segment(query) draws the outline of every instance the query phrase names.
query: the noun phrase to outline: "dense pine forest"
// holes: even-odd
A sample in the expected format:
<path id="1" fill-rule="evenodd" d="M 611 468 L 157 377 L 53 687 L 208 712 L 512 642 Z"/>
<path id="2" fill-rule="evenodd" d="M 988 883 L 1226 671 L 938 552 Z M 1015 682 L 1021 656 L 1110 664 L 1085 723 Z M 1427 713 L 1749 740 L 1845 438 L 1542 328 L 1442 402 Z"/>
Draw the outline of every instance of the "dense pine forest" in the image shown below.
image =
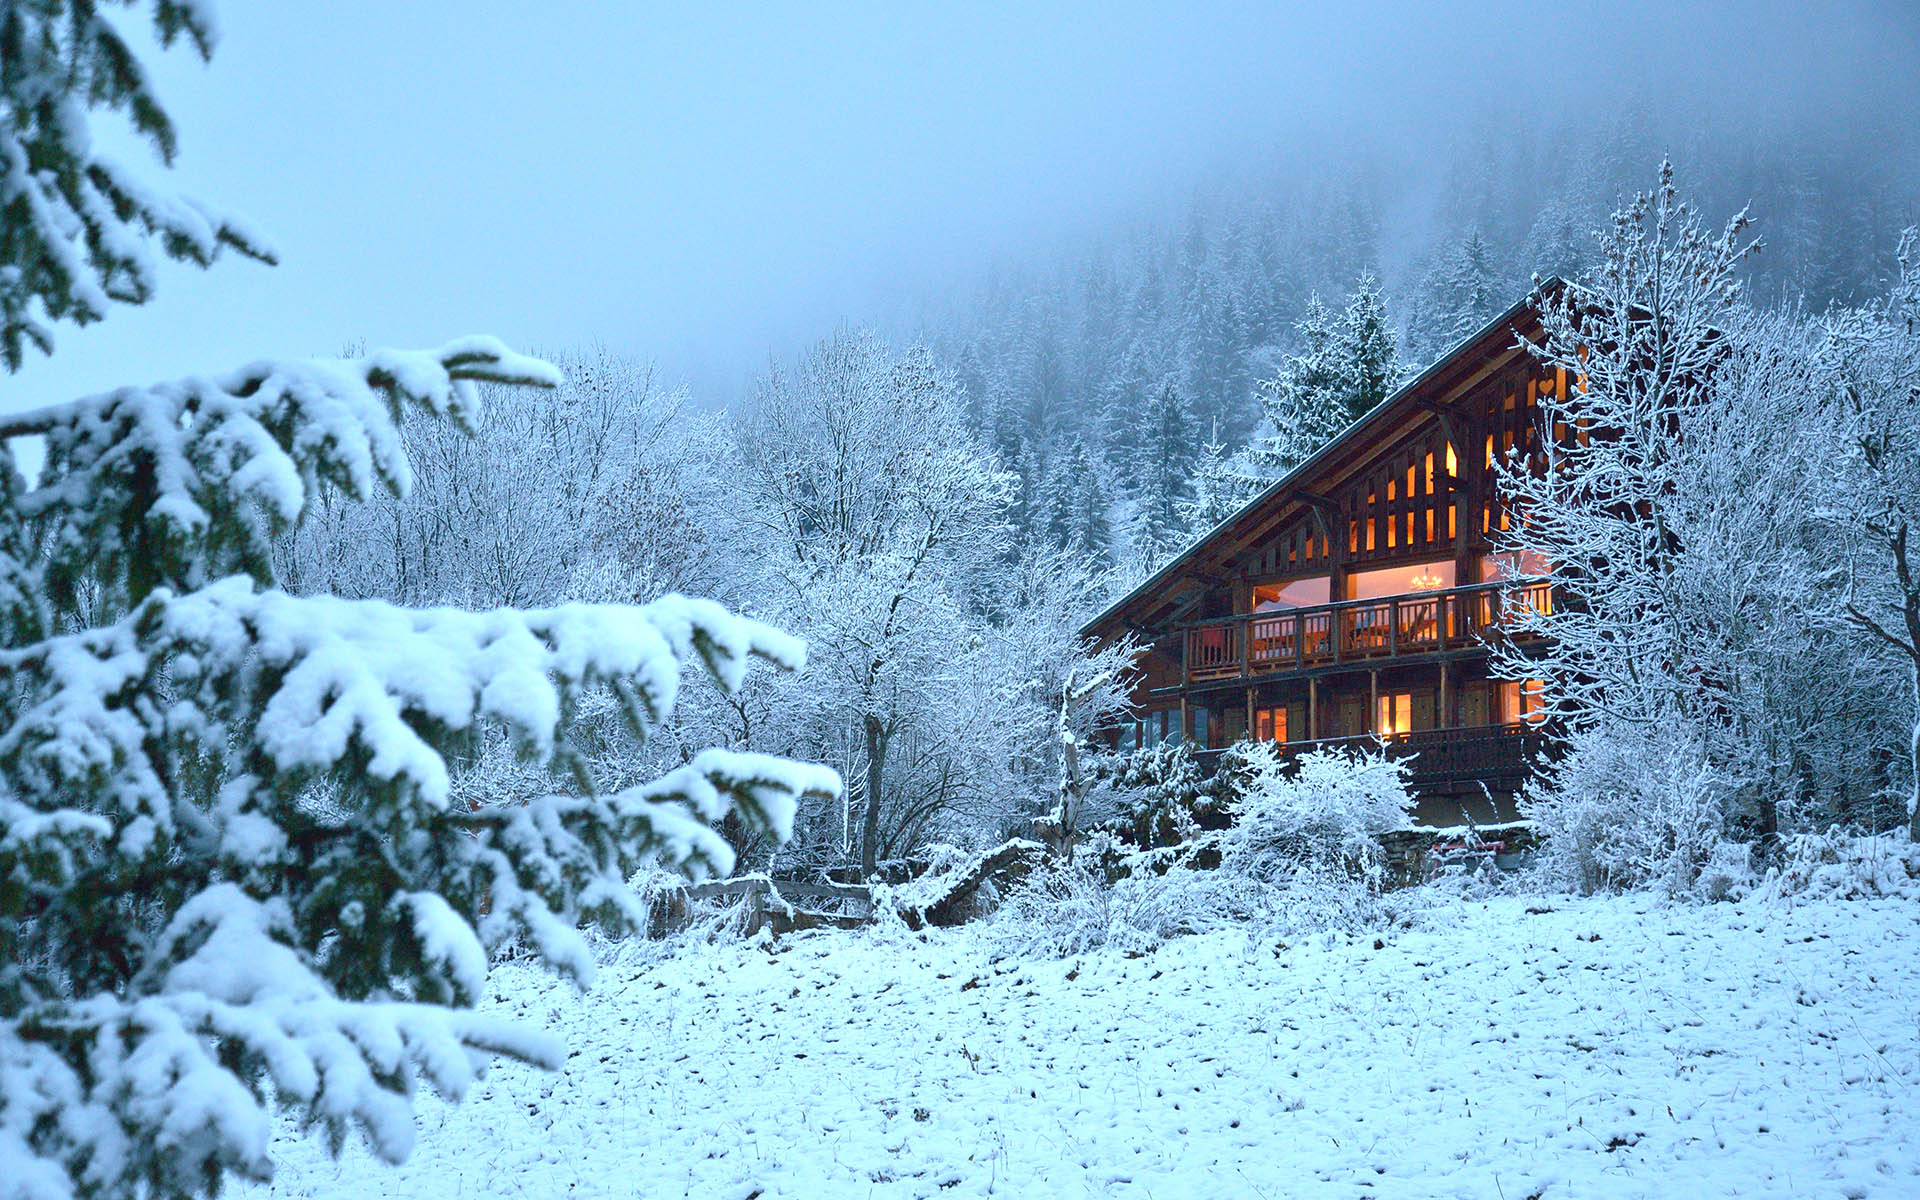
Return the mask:
<path id="1" fill-rule="evenodd" d="M 1896 270 L 1892 250 L 1900 230 L 1920 219 L 1920 168 L 1906 138 L 1885 135 L 1872 118 L 1838 136 L 1715 125 L 1683 134 L 1644 110 L 1558 130 L 1520 122 L 1485 125 L 1413 162 L 1329 146 L 1320 161 L 1291 161 L 1264 177 L 1251 168 L 1197 191 L 1177 210 L 995 267 L 978 288 L 924 301 L 893 320 L 901 335 L 925 337 L 965 383 L 970 420 L 1021 479 L 1014 519 L 1028 535 L 1061 544 L 1076 539 L 1131 577 L 1248 495 L 1247 470 L 1221 469 L 1238 452 L 1278 433 L 1262 397 L 1302 354 L 1334 359 L 1332 372 L 1387 372 L 1396 383 L 1526 295 L 1535 276 L 1575 277 L 1593 262 L 1595 235 L 1664 155 L 1672 156 L 1686 190 L 1705 212 L 1752 211 L 1763 250 L 1742 265 L 1756 303 L 1816 312 L 1883 294 Z"/>

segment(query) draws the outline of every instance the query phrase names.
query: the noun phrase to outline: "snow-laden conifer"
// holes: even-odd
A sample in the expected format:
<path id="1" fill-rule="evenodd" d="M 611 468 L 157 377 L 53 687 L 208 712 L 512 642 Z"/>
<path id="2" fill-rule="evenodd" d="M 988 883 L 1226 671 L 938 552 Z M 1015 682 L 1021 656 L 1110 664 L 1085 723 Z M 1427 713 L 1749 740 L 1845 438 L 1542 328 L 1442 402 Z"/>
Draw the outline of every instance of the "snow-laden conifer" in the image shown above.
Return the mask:
<path id="1" fill-rule="evenodd" d="M 176 131 L 142 66 L 98 0 L 36 0 L 0 6 L 0 361 L 17 371 L 29 342 L 44 354 L 52 350 L 51 322 L 65 320 L 83 325 L 103 318 L 110 302 L 145 303 L 155 287 L 154 242 L 165 256 L 206 266 L 225 248 L 271 263 L 275 251 L 239 218 L 202 202 L 156 192 L 129 167 L 96 152 L 86 119 L 91 110 L 119 111 L 166 165 L 176 152 Z M 154 0 L 155 33 L 164 46 L 184 37 L 204 59 L 212 53 L 218 30 L 211 7 L 196 0 Z"/>
<path id="2" fill-rule="evenodd" d="M 711 826 L 727 813 L 783 838 L 799 798 L 837 795 L 833 772 L 759 754 L 708 750 L 651 784 L 604 791 L 567 732 L 584 705 L 614 703 L 638 733 L 669 716 L 687 662 L 734 690 L 753 658 L 796 669 L 805 656 L 799 641 L 707 602 L 669 595 L 642 606 L 583 604 L 478 613 L 289 594 L 276 588 L 267 550 L 329 486 L 355 499 L 410 483 L 398 426 L 409 413 L 471 421 L 479 382 L 553 387 L 558 372 L 485 337 L 422 353 L 378 352 L 356 361 L 259 364 L 222 376 L 121 390 L 0 421 L 0 437 L 44 437 L 47 465 L 32 488 L 0 449 L 0 1152 L 15 1196 L 210 1195 L 227 1175 L 266 1179 L 275 1107 L 291 1110 L 338 1146 L 357 1128 L 382 1158 L 404 1158 L 412 1144 L 411 1096 L 422 1081 L 457 1099 L 494 1053 L 557 1067 L 560 1051 L 548 1037 L 475 1014 L 491 950 L 518 943 L 586 986 L 593 968 L 579 925 L 627 929 L 644 916 L 624 881 L 653 858 L 698 873 L 729 871 L 733 853 Z M 550 795 L 479 810 L 451 802 L 448 760 L 491 728 L 504 730 L 524 756 L 555 771 Z"/>

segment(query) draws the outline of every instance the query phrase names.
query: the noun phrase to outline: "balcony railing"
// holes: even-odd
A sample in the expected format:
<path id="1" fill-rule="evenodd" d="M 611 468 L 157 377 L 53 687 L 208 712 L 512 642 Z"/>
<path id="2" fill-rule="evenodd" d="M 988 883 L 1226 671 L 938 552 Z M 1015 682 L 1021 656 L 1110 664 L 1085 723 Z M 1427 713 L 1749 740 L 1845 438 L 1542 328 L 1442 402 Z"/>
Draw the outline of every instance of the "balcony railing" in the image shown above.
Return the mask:
<path id="1" fill-rule="evenodd" d="M 1188 626 L 1185 637 L 1185 679 L 1191 682 L 1233 679 L 1334 664 L 1391 658 L 1471 647 L 1490 634 L 1518 637 L 1528 636 L 1519 627 L 1526 614 L 1550 612 L 1554 597 L 1549 583 L 1538 580 L 1516 580 L 1327 605 L 1242 615 Z"/>
<path id="2" fill-rule="evenodd" d="M 1527 775 L 1528 763 L 1545 752 L 1550 743 L 1543 725 L 1523 723 L 1428 730 L 1390 735 L 1366 735 L 1286 742 L 1278 748 L 1288 760 L 1318 749 L 1378 750 L 1390 758 L 1409 760 L 1409 782 L 1417 788 L 1462 783 L 1515 786 Z M 1197 752 L 1203 763 L 1215 762 L 1224 751 L 1215 748 Z"/>

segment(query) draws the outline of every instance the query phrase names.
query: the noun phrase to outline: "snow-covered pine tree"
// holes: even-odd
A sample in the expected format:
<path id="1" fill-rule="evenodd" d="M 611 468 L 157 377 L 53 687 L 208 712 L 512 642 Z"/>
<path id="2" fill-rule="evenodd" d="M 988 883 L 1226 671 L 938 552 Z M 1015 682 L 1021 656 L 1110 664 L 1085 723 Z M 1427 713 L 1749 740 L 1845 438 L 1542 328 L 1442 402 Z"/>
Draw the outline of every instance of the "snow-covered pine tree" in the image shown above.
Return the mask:
<path id="1" fill-rule="evenodd" d="M 95 151 L 85 116 L 92 109 L 120 111 L 165 164 L 170 164 L 178 146 L 175 129 L 131 49 L 96 0 L 38 0 L 0 6 L 0 357 L 11 371 L 21 368 L 28 342 L 44 354 L 53 350 L 52 322 L 67 320 L 81 326 L 103 318 L 110 302 L 144 304 L 155 286 L 154 241 L 165 256 L 208 266 L 224 247 L 270 263 L 276 256 L 266 242 L 239 219 L 196 200 L 157 193 L 125 166 Z M 214 50 L 217 28 L 208 5 L 194 0 L 155 0 L 152 19 L 163 47 L 183 38 L 205 59 Z"/>
<path id="2" fill-rule="evenodd" d="M 1052 518 L 1049 527 L 1050 538 L 1056 545 L 1078 548 L 1098 563 L 1105 564 L 1111 557 L 1112 533 L 1107 511 L 1108 500 L 1092 455 L 1083 438 L 1075 437 L 1053 475 Z"/>
<path id="3" fill-rule="evenodd" d="M 1129 342 L 1121 358 L 1118 368 L 1108 382 L 1102 398 L 1099 419 L 1104 432 L 1103 447 L 1108 464 L 1121 474 L 1130 474 L 1137 466 L 1142 438 L 1141 430 L 1145 411 L 1153 392 L 1152 383 L 1153 373 L 1148 354 L 1139 339 Z"/>
<path id="4" fill-rule="evenodd" d="M 221 376 L 118 391 L 0 421 L 0 438 L 44 437 L 47 466 L 33 489 L 0 452 L 0 579 L 5 579 L 0 742 L 0 1153 L 27 1196 L 211 1195 L 230 1172 L 256 1181 L 270 1176 L 271 1103 L 319 1126 L 335 1148 L 357 1126 L 382 1158 L 400 1160 L 413 1144 L 410 1098 L 420 1079 L 457 1098 L 495 1052 L 558 1067 L 551 1040 L 475 1014 L 492 948 L 521 943 L 585 987 L 593 964 L 577 926 L 629 929 L 645 917 L 624 880 L 650 857 L 701 872 L 728 871 L 732 852 L 710 826 L 730 810 L 780 837 L 799 797 L 837 794 L 833 772 L 760 755 L 709 751 L 654 783 L 604 794 L 566 736 L 573 714 L 605 695 L 640 732 L 672 711 L 683 663 L 698 662 L 726 688 L 738 686 L 751 658 L 797 668 L 804 650 L 794 639 L 707 602 L 669 596 L 646 606 L 584 605 L 477 613 L 290 595 L 273 587 L 268 548 L 328 485 L 357 497 L 410 482 L 397 424 L 411 410 L 470 420 L 476 381 L 552 387 L 554 369 L 481 337 L 422 353 L 379 352 L 358 361 L 260 364 Z M 450 806 L 446 757 L 491 725 L 557 772 L 555 793 L 518 806 L 474 811 Z"/>
<path id="5" fill-rule="evenodd" d="M 1480 329 L 1501 311 L 1502 299 L 1485 242 L 1476 230 L 1430 272 L 1422 288 L 1419 319 L 1408 332 L 1408 350 L 1415 366 L 1424 366 Z"/>
<path id="6" fill-rule="evenodd" d="M 1287 358 L 1276 376 L 1259 384 L 1256 393 L 1269 425 L 1264 437 L 1254 443 L 1253 453 L 1260 466 L 1276 477 L 1303 462 L 1347 425 L 1351 418 L 1350 379 L 1341 351 L 1340 330 L 1327 306 L 1314 293 L 1296 327 L 1302 348 Z"/>
<path id="7" fill-rule="evenodd" d="M 467 338 L 423 354 L 382 351 L 353 362 L 260 363 L 220 376 L 125 389 L 0 420 L 0 1161 L 10 1197 L 217 1195 L 228 1176 L 268 1179 L 276 1106 L 321 1130 L 336 1150 L 356 1127 L 388 1161 L 412 1147 L 411 1095 L 421 1080 L 458 1099 L 497 1052 L 557 1068 L 561 1051 L 547 1036 L 475 1014 L 492 949 L 516 941 L 585 986 L 593 970 L 580 922 L 620 931 L 645 917 L 625 880 L 647 859 L 724 872 L 732 853 L 711 825 L 729 813 L 782 837 L 801 798 L 838 795 L 834 772 L 761 755 L 708 750 L 651 784 L 604 791 L 567 735 L 577 713 L 612 706 L 640 733 L 671 713 L 684 664 L 697 661 L 727 689 L 738 688 L 753 657 L 796 668 L 804 655 L 797 640 L 708 603 L 670 595 L 643 607 L 598 604 L 476 613 L 287 594 L 274 586 L 270 550 L 328 488 L 359 499 L 411 483 L 399 423 L 417 410 L 471 426 L 481 383 L 554 387 L 559 373 L 488 338 Z M 1 300 L 8 367 L 17 370 L 23 341 L 51 345 L 32 315 L 98 320 L 107 299 L 144 300 L 151 291 L 150 233 L 168 254 L 205 263 L 222 243 L 265 257 L 257 241 L 202 206 L 159 198 L 89 152 L 88 108 L 122 106 L 167 156 L 174 135 L 137 62 L 90 0 L 0 6 Z M 493 728 L 556 773 L 554 794 L 500 809 L 451 804 L 447 754 L 468 749 Z M 155 0 L 158 35 L 211 49 L 213 20 L 204 3 Z M 29 489 L 13 454 L 15 438 L 43 440 L 45 467 Z"/>
<path id="8" fill-rule="evenodd" d="M 1586 223 L 1576 213 L 1576 201 L 1565 192 L 1548 197 L 1542 206 L 1528 234 L 1522 251 L 1524 265 L 1535 275 L 1573 278 L 1584 269 L 1591 251 L 1592 238 Z"/>
<path id="9" fill-rule="evenodd" d="M 1260 442 L 1230 452 L 1223 443 L 1213 439 L 1203 446 L 1190 488 L 1191 497 L 1180 506 L 1181 515 L 1188 524 L 1190 536 L 1197 537 L 1211 530 L 1243 507 L 1283 472 L 1269 469 L 1259 457 Z"/>
<path id="10" fill-rule="evenodd" d="M 1192 478 L 1199 459 L 1199 430 L 1189 401 L 1170 378 L 1152 393 L 1143 419 L 1140 453 L 1134 469 L 1139 505 L 1132 541 L 1135 555 L 1162 560 L 1186 541 L 1188 525 L 1181 508 L 1192 501 Z"/>
<path id="11" fill-rule="evenodd" d="M 1378 279 L 1370 272 L 1362 272 L 1344 313 L 1337 339 L 1337 357 L 1345 369 L 1347 380 L 1347 421 L 1351 422 L 1384 400 L 1400 381 L 1402 369 L 1387 315 L 1384 297 Z"/>
<path id="12" fill-rule="evenodd" d="M 1025 536 L 1045 532 L 1052 510 L 1047 488 L 1049 477 L 1032 441 L 1022 438 L 1019 444 L 1019 451 L 1013 462 L 1016 485 L 1007 518 L 1016 530 Z"/>

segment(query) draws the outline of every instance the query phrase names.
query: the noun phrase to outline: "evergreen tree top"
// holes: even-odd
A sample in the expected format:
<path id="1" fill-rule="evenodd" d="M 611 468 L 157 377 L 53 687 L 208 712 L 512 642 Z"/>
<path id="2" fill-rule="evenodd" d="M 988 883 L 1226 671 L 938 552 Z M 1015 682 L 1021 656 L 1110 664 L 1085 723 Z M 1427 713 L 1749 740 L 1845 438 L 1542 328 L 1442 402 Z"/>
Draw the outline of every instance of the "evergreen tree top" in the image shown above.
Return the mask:
<path id="1" fill-rule="evenodd" d="M 50 354 L 54 340 L 49 322 L 68 320 L 82 326 L 103 318 L 111 301 L 142 305 L 152 296 L 156 275 L 153 241 L 165 256 L 206 266 L 226 247 L 271 264 L 277 256 L 265 239 L 239 218 L 200 201 L 158 194 L 125 166 L 94 152 L 88 114 L 103 109 L 123 114 L 167 166 L 178 148 L 175 128 L 139 62 L 97 0 L 38 0 L 0 7 L 0 211 L 6 214 L 6 236 L 0 236 L 0 358 L 11 372 L 20 369 L 28 345 Z M 183 38 L 205 59 L 213 50 L 218 32 L 210 7 L 195 0 L 153 0 L 153 25 L 163 47 Z"/>

